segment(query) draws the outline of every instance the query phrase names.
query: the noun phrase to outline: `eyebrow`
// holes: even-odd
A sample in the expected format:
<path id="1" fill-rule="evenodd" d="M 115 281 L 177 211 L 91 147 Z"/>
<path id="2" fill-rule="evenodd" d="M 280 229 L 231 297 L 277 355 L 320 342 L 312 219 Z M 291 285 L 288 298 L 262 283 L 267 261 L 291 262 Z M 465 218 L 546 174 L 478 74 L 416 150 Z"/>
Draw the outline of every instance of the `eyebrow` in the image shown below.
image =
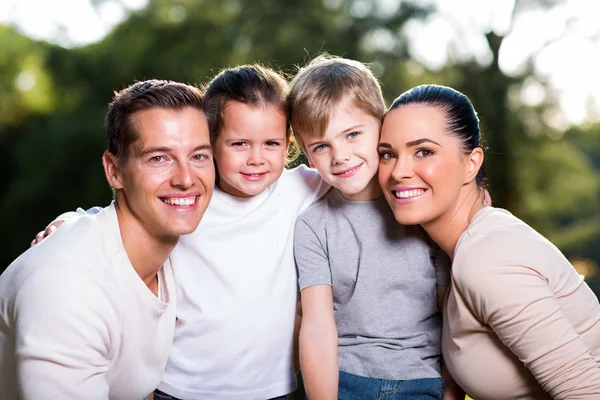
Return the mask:
<path id="1" fill-rule="evenodd" d="M 139 156 L 146 156 L 153 153 L 162 152 L 167 152 L 171 151 L 171 148 L 167 147 L 151 147 L 146 149 L 145 149 L 139 153 Z M 204 144 L 197 146 L 191 151 L 194 152 L 203 150 L 207 150 L 211 152 L 212 152 L 212 146 L 209 144 Z"/>
<path id="2" fill-rule="evenodd" d="M 227 139 L 225 139 L 226 144 L 227 143 L 233 143 L 237 142 L 244 141 L 252 142 L 254 140 L 251 140 L 245 137 L 241 136 Z M 288 137 L 274 137 L 270 138 L 264 139 L 264 141 L 286 141 Z"/>
<path id="3" fill-rule="evenodd" d="M 358 128 L 362 128 L 365 124 L 358 124 L 356 125 L 348 128 L 341 131 L 336 134 L 336 136 L 339 136 L 357 130 Z M 308 146 L 305 147 L 310 148 L 316 145 L 319 145 L 324 143 L 323 139 L 322 137 L 313 143 L 306 145 Z"/>
<path id="4" fill-rule="evenodd" d="M 358 129 L 363 127 L 363 124 L 357 124 L 357 125 L 350 127 L 344 130 L 339 132 L 337 135 L 339 135 L 351 132 Z"/>
<path id="5" fill-rule="evenodd" d="M 439 146 L 442 147 L 440 144 L 430 139 L 426 138 L 421 138 L 423 139 L 418 139 L 413 141 L 407 142 L 406 145 L 407 148 L 419 145 L 420 144 L 428 142 Z"/>

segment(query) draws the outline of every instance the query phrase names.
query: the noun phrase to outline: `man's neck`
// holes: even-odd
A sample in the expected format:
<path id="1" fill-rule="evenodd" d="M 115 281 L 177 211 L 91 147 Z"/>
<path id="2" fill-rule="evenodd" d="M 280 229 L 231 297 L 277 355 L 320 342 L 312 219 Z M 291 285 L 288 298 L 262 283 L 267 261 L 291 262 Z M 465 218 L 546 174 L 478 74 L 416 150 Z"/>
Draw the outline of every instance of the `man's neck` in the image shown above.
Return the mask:
<path id="1" fill-rule="evenodd" d="M 178 241 L 178 237 L 166 237 L 162 238 L 152 235 L 128 212 L 120 208 L 117 202 L 116 207 L 117 216 L 119 224 L 120 233 L 124 248 L 133 267 L 136 272 L 152 292 L 157 296 L 158 285 L 157 274 L 164 264 Z"/>

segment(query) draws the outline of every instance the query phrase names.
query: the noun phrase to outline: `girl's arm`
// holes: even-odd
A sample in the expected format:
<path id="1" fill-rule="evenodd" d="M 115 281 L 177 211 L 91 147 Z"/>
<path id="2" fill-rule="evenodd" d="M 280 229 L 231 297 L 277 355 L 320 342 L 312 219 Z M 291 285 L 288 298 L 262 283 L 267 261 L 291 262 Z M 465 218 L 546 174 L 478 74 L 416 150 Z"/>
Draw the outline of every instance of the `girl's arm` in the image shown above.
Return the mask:
<path id="1" fill-rule="evenodd" d="M 300 363 L 304 385 L 308 400 L 337 400 L 339 373 L 337 348 L 338 344 L 338 338 L 333 309 L 332 288 L 328 285 L 317 285 L 305 288 L 301 293 L 302 319 L 299 338 L 300 352 Z"/>

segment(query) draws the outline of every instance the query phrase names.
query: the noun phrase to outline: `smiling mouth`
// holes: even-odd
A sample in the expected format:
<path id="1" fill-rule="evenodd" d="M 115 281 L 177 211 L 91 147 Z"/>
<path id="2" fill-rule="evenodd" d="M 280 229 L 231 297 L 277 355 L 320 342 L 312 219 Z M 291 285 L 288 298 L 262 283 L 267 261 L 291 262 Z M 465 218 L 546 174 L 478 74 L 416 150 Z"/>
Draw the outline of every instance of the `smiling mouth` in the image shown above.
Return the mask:
<path id="1" fill-rule="evenodd" d="M 400 191 L 392 190 L 393 196 L 399 199 L 406 199 L 418 197 L 425 193 L 425 189 L 411 189 L 413 190 L 408 190 Z"/>
<path id="2" fill-rule="evenodd" d="M 241 172 L 241 174 L 246 180 L 253 181 L 258 181 L 263 179 L 267 174 L 267 172 L 255 173 L 245 173 Z"/>
<path id="3" fill-rule="evenodd" d="M 338 173 L 333 173 L 333 175 L 338 176 L 344 178 L 349 177 L 353 175 L 362 167 L 363 163 L 360 164 L 354 167 Z"/>
<path id="4" fill-rule="evenodd" d="M 189 208 L 195 205 L 201 196 L 191 196 L 189 197 L 161 197 L 160 200 L 164 203 L 168 205 L 183 208 Z"/>

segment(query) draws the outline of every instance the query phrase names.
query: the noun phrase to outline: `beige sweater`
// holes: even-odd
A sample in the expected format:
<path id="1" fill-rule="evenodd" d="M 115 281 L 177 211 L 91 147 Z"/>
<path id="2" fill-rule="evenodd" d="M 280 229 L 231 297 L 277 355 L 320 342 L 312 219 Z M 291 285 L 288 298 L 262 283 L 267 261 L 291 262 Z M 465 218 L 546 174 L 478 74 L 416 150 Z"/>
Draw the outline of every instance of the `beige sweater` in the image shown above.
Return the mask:
<path id="1" fill-rule="evenodd" d="M 487 207 L 477 213 L 457 243 L 452 269 L 451 284 L 444 310 L 443 353 L 448 368 L 455 380 L 475 399 L 600 399 L 600 306 L 595 295 L 557 248 L 530 227 L 505 210 Z"/>

